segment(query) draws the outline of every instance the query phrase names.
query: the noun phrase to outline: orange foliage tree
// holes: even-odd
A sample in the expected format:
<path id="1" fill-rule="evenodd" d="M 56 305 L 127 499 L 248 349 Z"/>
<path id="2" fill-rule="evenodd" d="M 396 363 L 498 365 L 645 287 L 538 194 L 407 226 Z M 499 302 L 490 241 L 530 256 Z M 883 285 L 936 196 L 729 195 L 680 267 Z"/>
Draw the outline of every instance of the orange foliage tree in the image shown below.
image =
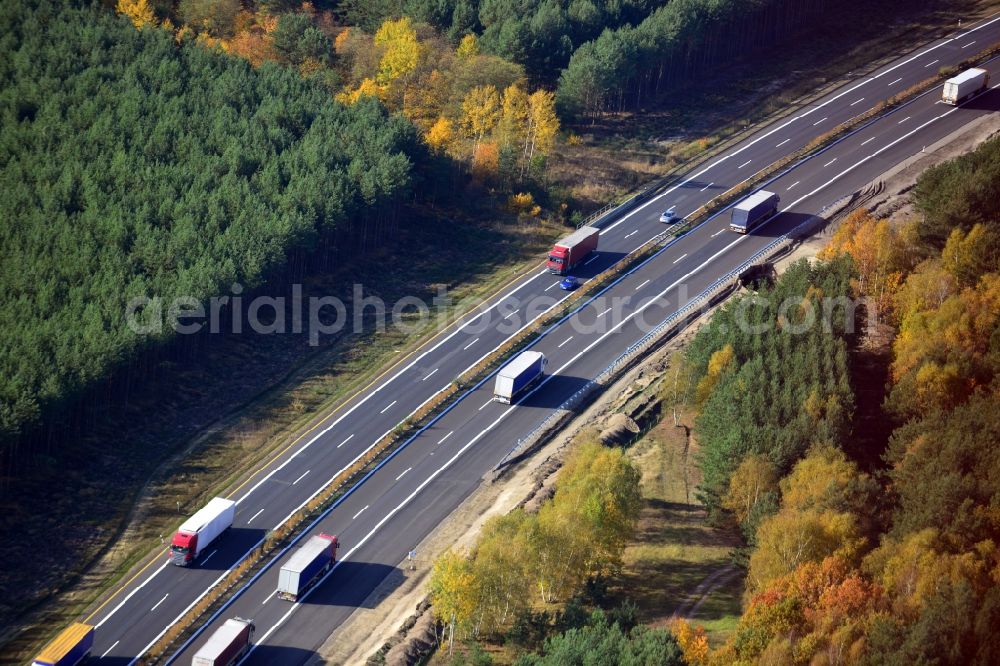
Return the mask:
<path id="1" fill-rule="evenodd" d="M 874 322 L 879 323 L 891 312 L 894 295 L 898 290 L 905 272 L 911 268 L 911 254 L 907 250 L 904 236 L 886 220 L 876 220 L 863 208 L 851 213 L 841 224 L 828 245 L 820 252 L 820 258 L 829 259 L 844 254 L 851 256 L 859 273 L 855 286 L 857 292 L 865 296 L 869 307 L 869 314 Z"/>

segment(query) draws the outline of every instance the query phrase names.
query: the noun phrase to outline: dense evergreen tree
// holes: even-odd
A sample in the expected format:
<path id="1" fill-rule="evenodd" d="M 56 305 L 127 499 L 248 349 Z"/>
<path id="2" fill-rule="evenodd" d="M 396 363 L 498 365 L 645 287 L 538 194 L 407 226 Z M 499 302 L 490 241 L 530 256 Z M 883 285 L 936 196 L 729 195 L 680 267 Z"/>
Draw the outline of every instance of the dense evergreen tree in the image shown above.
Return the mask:
<path id="1" fill-rule="evenodd" d="M 736 61 L 748 54 L 790 39 L 803 30 L 824 28 L 831 11 L 852 11 L 846 6 L 834 6 L 826 0 L 673 0 L 655 7 L 642 21 L 623 20 L 617 27 L 613 21 L 602 20 L 602 31 L 589 42 L 574 41 L 572 56 L 559 76 L 557 94 L 561 109 L 566 113 L 585 116 L 611 111 L 641 108 L 644 99 L 668 86 L 675 86 L 715 66 Z M 575 1 L 570 7 L 569 17 L 574 17 L 573 6 L 580 7 Z M 868 3 L 853 3 L 862 8 Z"/>
<path id="2" fill-rule="evenodd" d="M 676 640 L 667 630 L 638 626 L 629 631 L 623 630 L 618 623 L 612 623 L 603 611 L 595 611 L 586 626 L 572 629 L 547 639 L 542 653 L 523 655 L 516 660 L 516 666 L 559 666 L 575 664 L 600 664 L 610 666 L 680 666 L 685 663 Z"/>
<path id="3" fill-rule="evenodd" d="M 0 308 L 0 441 L 9 444 L 48 410 L 59 409 L 141 351 L 170 337 L 169 328 L 159 335 L 137 335 L 125 325 L 126 304 L 134 297 L 159 297 L 168 302 L 179 294 L 202 300 L 237 282 L 252 288 L 294 253 L 348 228 L 357 229 L 389 219 L 394 204 L 409 191 L 413 158 L 421 150 L 412 125 L 367 99 L 347 109 L 333 102 L 328 91 L 285 68 L 266 63 L 255 71 L 248 63 L 185 41 L 178 45 L 170 32 L 149 27 L 139 30 L 101 6 L 37 1 L 1 3 L 0 14 L 0 164 L 0 216 L 2 304 Z M 309 51 L 313 35 L 305 29 L 289 52 Z"/>
<path id="4" fill-rule="evenodd" d="M 600 35 L 601 31 L 639 22 L 661 3 L 651 0 L 408 0 L 401 3 L 378 0 L 347 0 L 340 5 L 343 16 L 348 23 L 373 32 L 383 20 L 403 14 L 443 29 L 455 41 L 467 34 L 479 34 L 485 51 L 514 61 L 524 66 L 534 83 L 553 84 L 562 68 L 566 67 L 575 49 Z"/>
<path id="5" fill-rule="evenodd" d="M 691 389 L 704 400 L 695 426 L 701 444 L 702 498 L 711 510 L 719 509 L 731 477 L 743 459 L 752 454 L 762 455 L 781 474 L 787 473 L 812 443 L 843 444 L 853 406 L 853 393 L 848 380 L 847 355 L 848 332 L 853 329 L 852 310 L 841 300 L 849 293 L 852 265 L 849 259 L 839 259 L 813 267 L 802 261 L 790 267 L 772 287 L 728 302 L 695 337 L 686 355 L 698 385 Z"/>
<path id="6" fill-rule="evenodd" d="M 916 227 L 918 239 L 931 250 L 941 250 L 955 228 L 967 233 L 978 223 L 993 231 L 989 238 L 989 253 L 995 256 L 1000 253 L 1000 236 L 997 232 L 997 222 L 1000 218 L 1000 138 L 993 138 L 975 151 L 929 168 L 920 176 L 914 191 L 914 201 L 922 216 Z"/>

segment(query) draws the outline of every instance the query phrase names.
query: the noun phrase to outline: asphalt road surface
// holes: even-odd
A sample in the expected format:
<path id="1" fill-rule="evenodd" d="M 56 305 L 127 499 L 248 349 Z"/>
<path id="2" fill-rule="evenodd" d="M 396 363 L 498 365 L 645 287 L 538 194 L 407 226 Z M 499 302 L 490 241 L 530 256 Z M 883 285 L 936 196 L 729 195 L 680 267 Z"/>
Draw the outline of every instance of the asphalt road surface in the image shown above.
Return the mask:
<path id="1" fill-rule="evenodd" d="M 764 246 L 842 196 L 854 192 L 883 171 L 977 117 L 1000 109 L 1000 93 L 992 90 L 958 108 L 939 104 L 940 87 L 857 131 L 762 186 L 781 195 L 780 215 L 745 237 L 729 231 L 726 211 L 671 243 L 536 341 L 532 348 L 546 353 L 548 378 L 513 406 L 491 402 L 492 381 L 477 387 L 348 494 L 310 531 L 338 534 L 340 563 L 304 600 L 294 604 L 274 598 L 278 569 L 289 553 L 255 579 L 224 612 L 176 658 L 185 664 L 223 618 L 237 616 L 253 618 L 258 629 L 255 647 L 245 664 L 301 664 L 441 520 L 463 501 L 515 443 L 647 331 Z M 304 439 L 277 456 L 231 496 L 239 502 L 234 528 L 189 569 L 168 565 L 164 556 L 137 574 L 88 619 L 98 627 L 92 662 L 126 664 L 140 655 L 269 531 L 298 509 L 407 416 L 510 336 L 569 296 L 557 287 L 559 278 L 540 269 L 520 279 L 476 313 L 441 333 L 413 356 L 337 410 Z M 599 252 L 574 274 L 583 280 L 593 277 L 664 230 L 658 215 L 673 205 L 682 216 L 823 133 L 948 65 L 1000 40 L 1000 17 L 995 17 L 915 51 L 764 128 L 638 208 L 603 225 Z M 996 81 L 1000 67 L 987 65 Z"/>

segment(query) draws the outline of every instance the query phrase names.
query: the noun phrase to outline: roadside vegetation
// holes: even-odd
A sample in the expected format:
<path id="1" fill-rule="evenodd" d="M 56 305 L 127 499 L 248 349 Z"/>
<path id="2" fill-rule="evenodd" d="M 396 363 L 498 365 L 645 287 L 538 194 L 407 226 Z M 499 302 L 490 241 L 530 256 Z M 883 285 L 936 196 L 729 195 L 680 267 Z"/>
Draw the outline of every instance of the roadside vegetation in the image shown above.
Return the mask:
<path id="1" fill-rule="evenodd" d="M 534 607 L 568 599 L 582 591 L 586 579 L 618 569 L 625 541 L 631 536 L 639 508 L 639 472 L 619 449 L 605 448 L 586 434 L 564 463 L 555 495 L 532 514 L 520 509 L 487 522 L 471 554 L 449 551 L 436 560 L 430 586 L 435 611 L 448 625 L 449 639 L 490 635 L 498 635 L 531 619 Z"/>
<path id="2" fill-rule="evenodd" d="M 554 495 L 529 512 L 522 508 L 487 522 L 470 553 L 447 551 L 435 561 L 430 582 L 432 607 L 443 628 L 443 651 L 454 660 L 456 644 L 461 643 L 456 660 L 529 664 L 572 663 L 593 650 L 610 660 L 603 663 L 678 664 L 680 652 L 670 632 L 637 627 L 634 604 L 625 603 L 613 611 L 587 610 L 588 600 L 601 595 L 608 576 L 621 570 L 624 547 L 632 536 L 641 508 L 640 471 L 621 448 L 602 446 L 593 430 L 578 435 L 558 477 Z"/>
<path id="3" fill-rule="evenodd" d="M 335 6 L 284 1 L 125 0 L 115 3 L 37 1 L 4 6 L 4 51 L 20 53 L 4 64 L 3 140 L 19 158 L 3 164 L 12 187 L 3 204 L 20 223 L 5 229 L 12 259 L 0 268 L 0 280 L 14 296 L 1 317 L 13 340 L 0 353 L 0 458 L 6 529 L 34 537 L 54 528 L 34 515 L 42 504 L 74 525 L 44 556 L 24 557 L 9 543 L 7 580 L 39 580 L 30 595 L 46 595 L 77 577 L 129 522 L 132 502 L 142 491 L 156 498 L 139 509 L 144 521 L 116 553 L 111 567 L 123 572 L 200 498 L 238 476 L 234 468 L 260 459 L 313 416 L 359 386 L 421 335 L 341 335 L 316 355 L 298 338 L 247 341 L 248 336 L 133 337 L 117 320 L 131 295 L 216 295 L 237 281 L 254 293 L 282 294 L 297 280 L 321 295 L 340 294 L 352 277 L 364 273 L 386 299 L 449 284 L 483 295 L 584 212 L 638 181 L 709 147 L 716 139 L 692 142 L 664 159 L 659 149 L 606 178 L 588 138 L 565 130 L 621 121 L 641 126 L 643 105 L 655 94 L 676 89 L 729 56 L 719 40 L 733 23 L 763 17 L 763 29 L 821 30 L 815 2 L 793 17 L 788 2 L 733 3 L 703 25 L 648 2 L 543 4 L 513 7 L 500 3 L 345 2 Z M 667 27 L 665 77 L 627 71 L 625 80 L 608 80 L 641 25 L 647 36 Z M 580 50 L 577 81 L 601 73 L 592 101 L 575 106 L 559 78 Z M 704 123 L 704 108 L 677 112 L 687 101 L 670 100 L 670 123 L 654 122 L 659 131 Z M 23 612 L 26 600 L 13 595 L 1 607 L 4 618 Z M 212 428 L 177 467 L 159 468 Z M 417 246 L 421 255 L 404 271 L 397 264 Z M 219 418 L 252 403 L 240 419 L 223 423 Z M 596 149 L 630 156 L 602 139 Z M 573 175 L 570 164 L 587 164 L 589 173 Z M 109 474 L 119 482 L 114 493 L 106 492 Z M 112 3 L 124 17 L 114 20 L 106 10 Z M 77 84 L 58 88 L 60 76 Z M 715 93 L 712 106 L 729 104 Z"/>
<path id="4" fill-rule="evenodd" d="M 643 506 L 635 535 L 624 551 L 622 571 L 608 580 L 611 608 L 628 600 L 635 604 L 637 620 L 643 624 L 658 627 L 671 627 L 675 618 L 683 618 L 702 629 L 704 633 L 676 636 L 681 643 L 704 639 L 705 647 L 721 645 L 729 638 L 741 613 L 741 601 L 744 583 L 742 573 L 732 562 L 732 552 L 740 543 L 739 531 L 730 526 L 717 526 L 707 522 L 705 508 L 693 494 L 701 478 L 697 463 L 699 445 L 684 425 L 690 421 L 690 412 L 679 406 L 676 424 L 672 415 L 674 369 L 680 360 L 676 355 L 663 376 L 659 396 L 661 420 L 629 448 L 629 454 L 642 473 Z"/>
<path id="5" fill-rule="evenodd" d="M 992 664 L 1000 660 L 996 578 L 1000 532 L 991 508 L 998 500 L 1000 412 L 996 382 L 1000 368 L 1000 239 L 991 205 L 1000 194 L 1000 139 L 993 139 L 973 153 L 927 170 L 912 192 L 917 215 L 903 224 L 856 211 L 843 222 L 815 263 L 796 262 L 771 284 L 764 282 L 720 308 L 663 375 L 659 390 L 661 422 L 629 449 L 642 495 L 631 540 L 614 571 L 587 577 L 583 595 L 552 598 L 553 621 L 534 623 L 536 654 L 515 647 L 516 621 L 506 631 L 468 631 L 454 663 L 573 663 L 586 650 L 601 651 L 587 636 L 606 634 L 605 642 L 633 655 L 618 642 L 636 626 L 667 627 L 684 663 Z M 858 447 L 853 379 L 869 368 L 854 368 L 863 346 L 889 344 L 889 387 L 880 417 L 891 425 L 884 440 L 862 437 L 869 451 Z M 479 546 L 467 560 L 450 553 L 442 560 L 474 569 Z M 586 620 L 580 604 L 607 607 Z M 441 597 L 432 606 L 446 624 Z M 688 501 L 692 486 L 704 511 Z M 661 653 L 663 664 L 679 657 Z"/>
<path id="6" fill-rule="evenodd" d="M 973 153 L 926 171 L 912 195 L 919 214 L 904 226 L 856 211 L 837 231 L 815 270 L 823 271 L 846 262 L 854 268 L 848 289 L 865 303 L 868 342 L 887 329 L 891 346 L 890 387 L 881 416 L 896 426 L 879 452 L 883 461 L 869 474 L 847 452 L 858 454 L 862 465 L 872 453 L 851 450 L 850 388 L 842 380 L 846 337 L 808 366 L 810 378 L 772 356 L 756 388 L 751 373 L 756 358 L 766 359 L 768 343 L 748 358 L 726 348 L 740 349 L 739 336 L 713 337 L 718 314 L 688 356 L 694 365 L 690 395 L 705 395 L 694 432 L 703 445 L 704 497 L 715 498 L 714 519 L 739 522 L 746 538 L 747 591 L 744 612 L 728 644 L 698 655 L 691 663 L 989 664 L 1000 660 L 1000 645 L 993 630 L 999 621 L 996 583 L 998 527 L 991 508 L 1000 498 L 1000 464 L 993 445 L 1000 440 L 1000 408 L 996 383 L 1000 364 L 1000 238 L 993 204 L 998 196 L 1000 140 L 993 139 Z M 813 422 L 790 446 L 786 437 L 757 438 L 739 427 L 741 411 L 754 416 L 762 382 L 774 384 L 798 406 L 798 417 Z M 728 404 L 732 429 L 722 438 L 707 411 Z M 767 421 L 782 413 L 782 401 L 773 395 Z M 776 283 L 778 288 L 807 269 L 794 267 Z M 816 282 L 807 285 L 806 294 L 821 288 Z M 746 390 L 726 391 L 733 381 Z M 727 452 L 728 463 L 710 452 Z"/>
<path id="7" fill-rule="evenodd" d="M 414 163 L 423 160 L 421 145 L 411 126 L 371 101 L 347 108 L 331 103 L 323 89 L 278 66 L 254 70 L 238 60 L 220 57 L 194 45 L 177 46 L 169 33 L 156 30 L 137 31 L 101 8 L 71 8 L 41 0 L 36 3 L 5 3 L 3 11 L 4 52 L 12 54 L 3 70 L 3 216 L 18 223 L 3 225 L 0 238 L 6 253 L 2 267 L 4 344 L 0 361 L 0 431 L 5 459 L 18 438 L 47 415 L 67 409 L 82 391 L 119 369 L 131 374 L 133 381 L 142 381 L 143 372 L 129 363 L 139 353 L 170 338 L 171 328 L 145 335 L 130 330 L 123 316 L 131 299 L 188 297 L 201 301 L 236 282 L 252 289 L 301 252 L 353 226 L 379 238 L 394 230 L 396 205 L 411 192 Z"/>

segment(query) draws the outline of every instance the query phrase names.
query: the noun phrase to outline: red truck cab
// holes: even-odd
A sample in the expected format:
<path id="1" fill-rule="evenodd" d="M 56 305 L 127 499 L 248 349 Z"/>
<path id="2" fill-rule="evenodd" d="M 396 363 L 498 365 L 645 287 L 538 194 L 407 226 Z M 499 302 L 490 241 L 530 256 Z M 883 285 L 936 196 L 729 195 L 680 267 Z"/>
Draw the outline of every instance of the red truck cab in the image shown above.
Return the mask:
<path id="1" fill-rule="evenodd" d="M 173 537 L 171 547 L 171 559 L 177 564 L 179 560 L 188 565 L 194 557 L 194 554 L 198 552 L 198 534 L 184 531 L 177 531 Z"/>
<path id="2" fill-rule="evenodd" d="M 547 268 L 553 273 L 562 274 L 563 268 L 567 263 L 570 258 L 570 252 L 568 248 L 562 246 L 556 245 L 550 251 L 547 264 Z"/>
<path id="3" fill-rule="evenodd" d="M 600 229 L 586 226 L 578 229 L 570 235 L 555 243 L 549 253 L 546 265 L 550 273 L 563 275 L 580 263 L 598 247 Z"/>

